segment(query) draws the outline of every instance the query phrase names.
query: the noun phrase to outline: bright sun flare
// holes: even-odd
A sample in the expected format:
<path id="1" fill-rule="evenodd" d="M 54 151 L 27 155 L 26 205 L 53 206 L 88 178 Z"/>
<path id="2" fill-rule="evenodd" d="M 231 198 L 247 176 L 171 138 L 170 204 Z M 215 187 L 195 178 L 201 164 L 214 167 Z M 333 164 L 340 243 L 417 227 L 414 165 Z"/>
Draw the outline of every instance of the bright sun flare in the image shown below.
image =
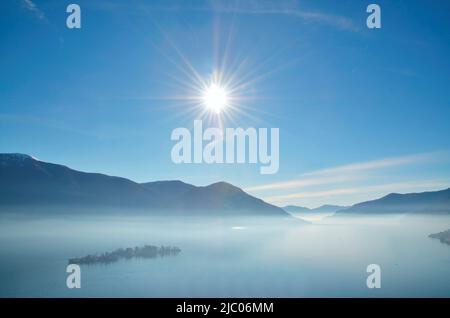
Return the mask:
<path id="1" fill-rule="evenodd" d="M 210 110 L 218 114 L 222 112 L 226 108 L 228 104 L 228 94 L 225 88 L 213 83 L 205 90 L 202 97 L 205 107 Z"/>

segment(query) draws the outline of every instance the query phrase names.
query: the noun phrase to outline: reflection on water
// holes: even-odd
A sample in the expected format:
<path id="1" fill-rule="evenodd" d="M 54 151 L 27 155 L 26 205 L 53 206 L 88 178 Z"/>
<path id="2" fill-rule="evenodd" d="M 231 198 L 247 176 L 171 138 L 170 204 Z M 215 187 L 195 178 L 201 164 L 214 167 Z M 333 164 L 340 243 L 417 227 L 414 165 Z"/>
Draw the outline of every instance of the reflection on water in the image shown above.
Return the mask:
<path id="1" fill-rule="evenodd" d="M 0 222 L 0 297 L 105 297 L 109 296 L 128 297 L 329 297 L 381 297 L 416 296 L 420 297 L 439 296 L 450 297 L 450 247 L 427 236 L 450 228 L 450 216 L 420 216 L 332 217 L 307 225 L 291 220 L 276 221 L 272 219 L 232 218 L 188 218 L 80 216 L 74 211 L 71 216 L 47 217 L 2 216 Z M 68 289 L 65 284 L 67 260 L 76 255 L 96 254 L 113 250 L 120 246 L 142 246 L 149 243 L 158 246 L 178 246 L 183 252 L 176 257 L 121 260 L 109 265 L 81 266 L 81 289 Z M 366 266 L 373 263 L 380 264 L 382 271 L 382 289 L 368 289 L 366 285 Z"/>

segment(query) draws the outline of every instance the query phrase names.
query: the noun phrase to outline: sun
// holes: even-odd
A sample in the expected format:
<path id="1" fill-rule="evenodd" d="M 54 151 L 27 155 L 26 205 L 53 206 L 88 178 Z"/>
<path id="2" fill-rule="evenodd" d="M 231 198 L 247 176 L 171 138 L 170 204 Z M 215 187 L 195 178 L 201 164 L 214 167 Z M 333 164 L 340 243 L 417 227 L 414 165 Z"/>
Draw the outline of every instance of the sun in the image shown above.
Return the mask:
<path id="1" fill-rule="evenodd" d="M 202 100 L 205 107 L 209 110 L 216 113 L 216 114 L 220 114 L 229 104 L 229 95 L 225 87 L 219 85 L 213 82 L 210 86 L 205 89 L 202 96 Z"/>

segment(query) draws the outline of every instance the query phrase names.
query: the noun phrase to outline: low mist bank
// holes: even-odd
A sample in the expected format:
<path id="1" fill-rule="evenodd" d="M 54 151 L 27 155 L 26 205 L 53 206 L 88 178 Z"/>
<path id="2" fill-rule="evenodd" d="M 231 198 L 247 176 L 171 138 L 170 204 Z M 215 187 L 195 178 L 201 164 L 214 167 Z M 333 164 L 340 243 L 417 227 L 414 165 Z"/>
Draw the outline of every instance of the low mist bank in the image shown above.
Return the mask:
<path id="1" fill-rule="evenodd" d="M 328 217 L 317 223 L 305 224 L 293 218 L 284 219 L 268 217 L 156 217 L 128 215 L 129 211 L 125 210 L 114 216 L 101 211 L 94 215 L 79 214 L 66 210 L 64 215 L 37 216 L 38 212 L 29 212 L 36 217 L 25 217 L 21 214 L 3 213 L 0 217 L 0 297 L 212 297 L 450 297 L 450 287 L 447 282 L 450 277 L 450 247 L 427 236 L 450 228 L 450 216 L 404 215 L 385 215 Z M 65 286 L 67 260 L 72 257 L 101 253 L 118 249 L 146 245 L 179 247 L 183 252 L 172 258 L 118 260 L 112 264 L 82 266 L 82 289 L 70 290 Z M 382 288 L 374 291 L 366 287 L 366 266 L 375 263 L 382 268 Z"/>

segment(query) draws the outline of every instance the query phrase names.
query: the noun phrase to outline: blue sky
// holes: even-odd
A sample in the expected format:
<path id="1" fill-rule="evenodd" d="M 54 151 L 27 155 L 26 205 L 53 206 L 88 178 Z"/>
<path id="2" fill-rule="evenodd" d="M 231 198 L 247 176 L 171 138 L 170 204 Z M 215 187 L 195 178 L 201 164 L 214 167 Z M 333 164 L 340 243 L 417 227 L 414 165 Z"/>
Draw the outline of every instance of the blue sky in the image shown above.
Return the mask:
<path id="1" fill-rule="evenodd" d="M 65 164 L 75 169 L 122 176 L 141 182 L 157 180 L 178 179 L 199 185 L 225 180 L 277 205 L 296 204 L 312 207 L 325 203 L 350 204 L 389 193 L 443 189 L 450 185 L 450 74 L 450 3 L 446 1 L 377 1 L 382 11 L 382 29 L 366 29 L 367 1 L 78 1 L 82 14 L 82 29 L 70 30 L 65 26 L 67 1 L 16 1 L 1 2 L 0 40 L 0 152 L 25 152 L 45 161 Z M 178 127 L 191 127 L 199 114 L 185 96 L 192 94 L 193 72 L 206 79 L 219 70 L 247 83 L 235 110 L 224 123 L 228 127 L 276 127 L 280 129 L 280 169 L 276 175 L 261 175 L 256 164 L 225 165 L 189 164 L 175 165 L 171 160 L 171 131 Z"/>

